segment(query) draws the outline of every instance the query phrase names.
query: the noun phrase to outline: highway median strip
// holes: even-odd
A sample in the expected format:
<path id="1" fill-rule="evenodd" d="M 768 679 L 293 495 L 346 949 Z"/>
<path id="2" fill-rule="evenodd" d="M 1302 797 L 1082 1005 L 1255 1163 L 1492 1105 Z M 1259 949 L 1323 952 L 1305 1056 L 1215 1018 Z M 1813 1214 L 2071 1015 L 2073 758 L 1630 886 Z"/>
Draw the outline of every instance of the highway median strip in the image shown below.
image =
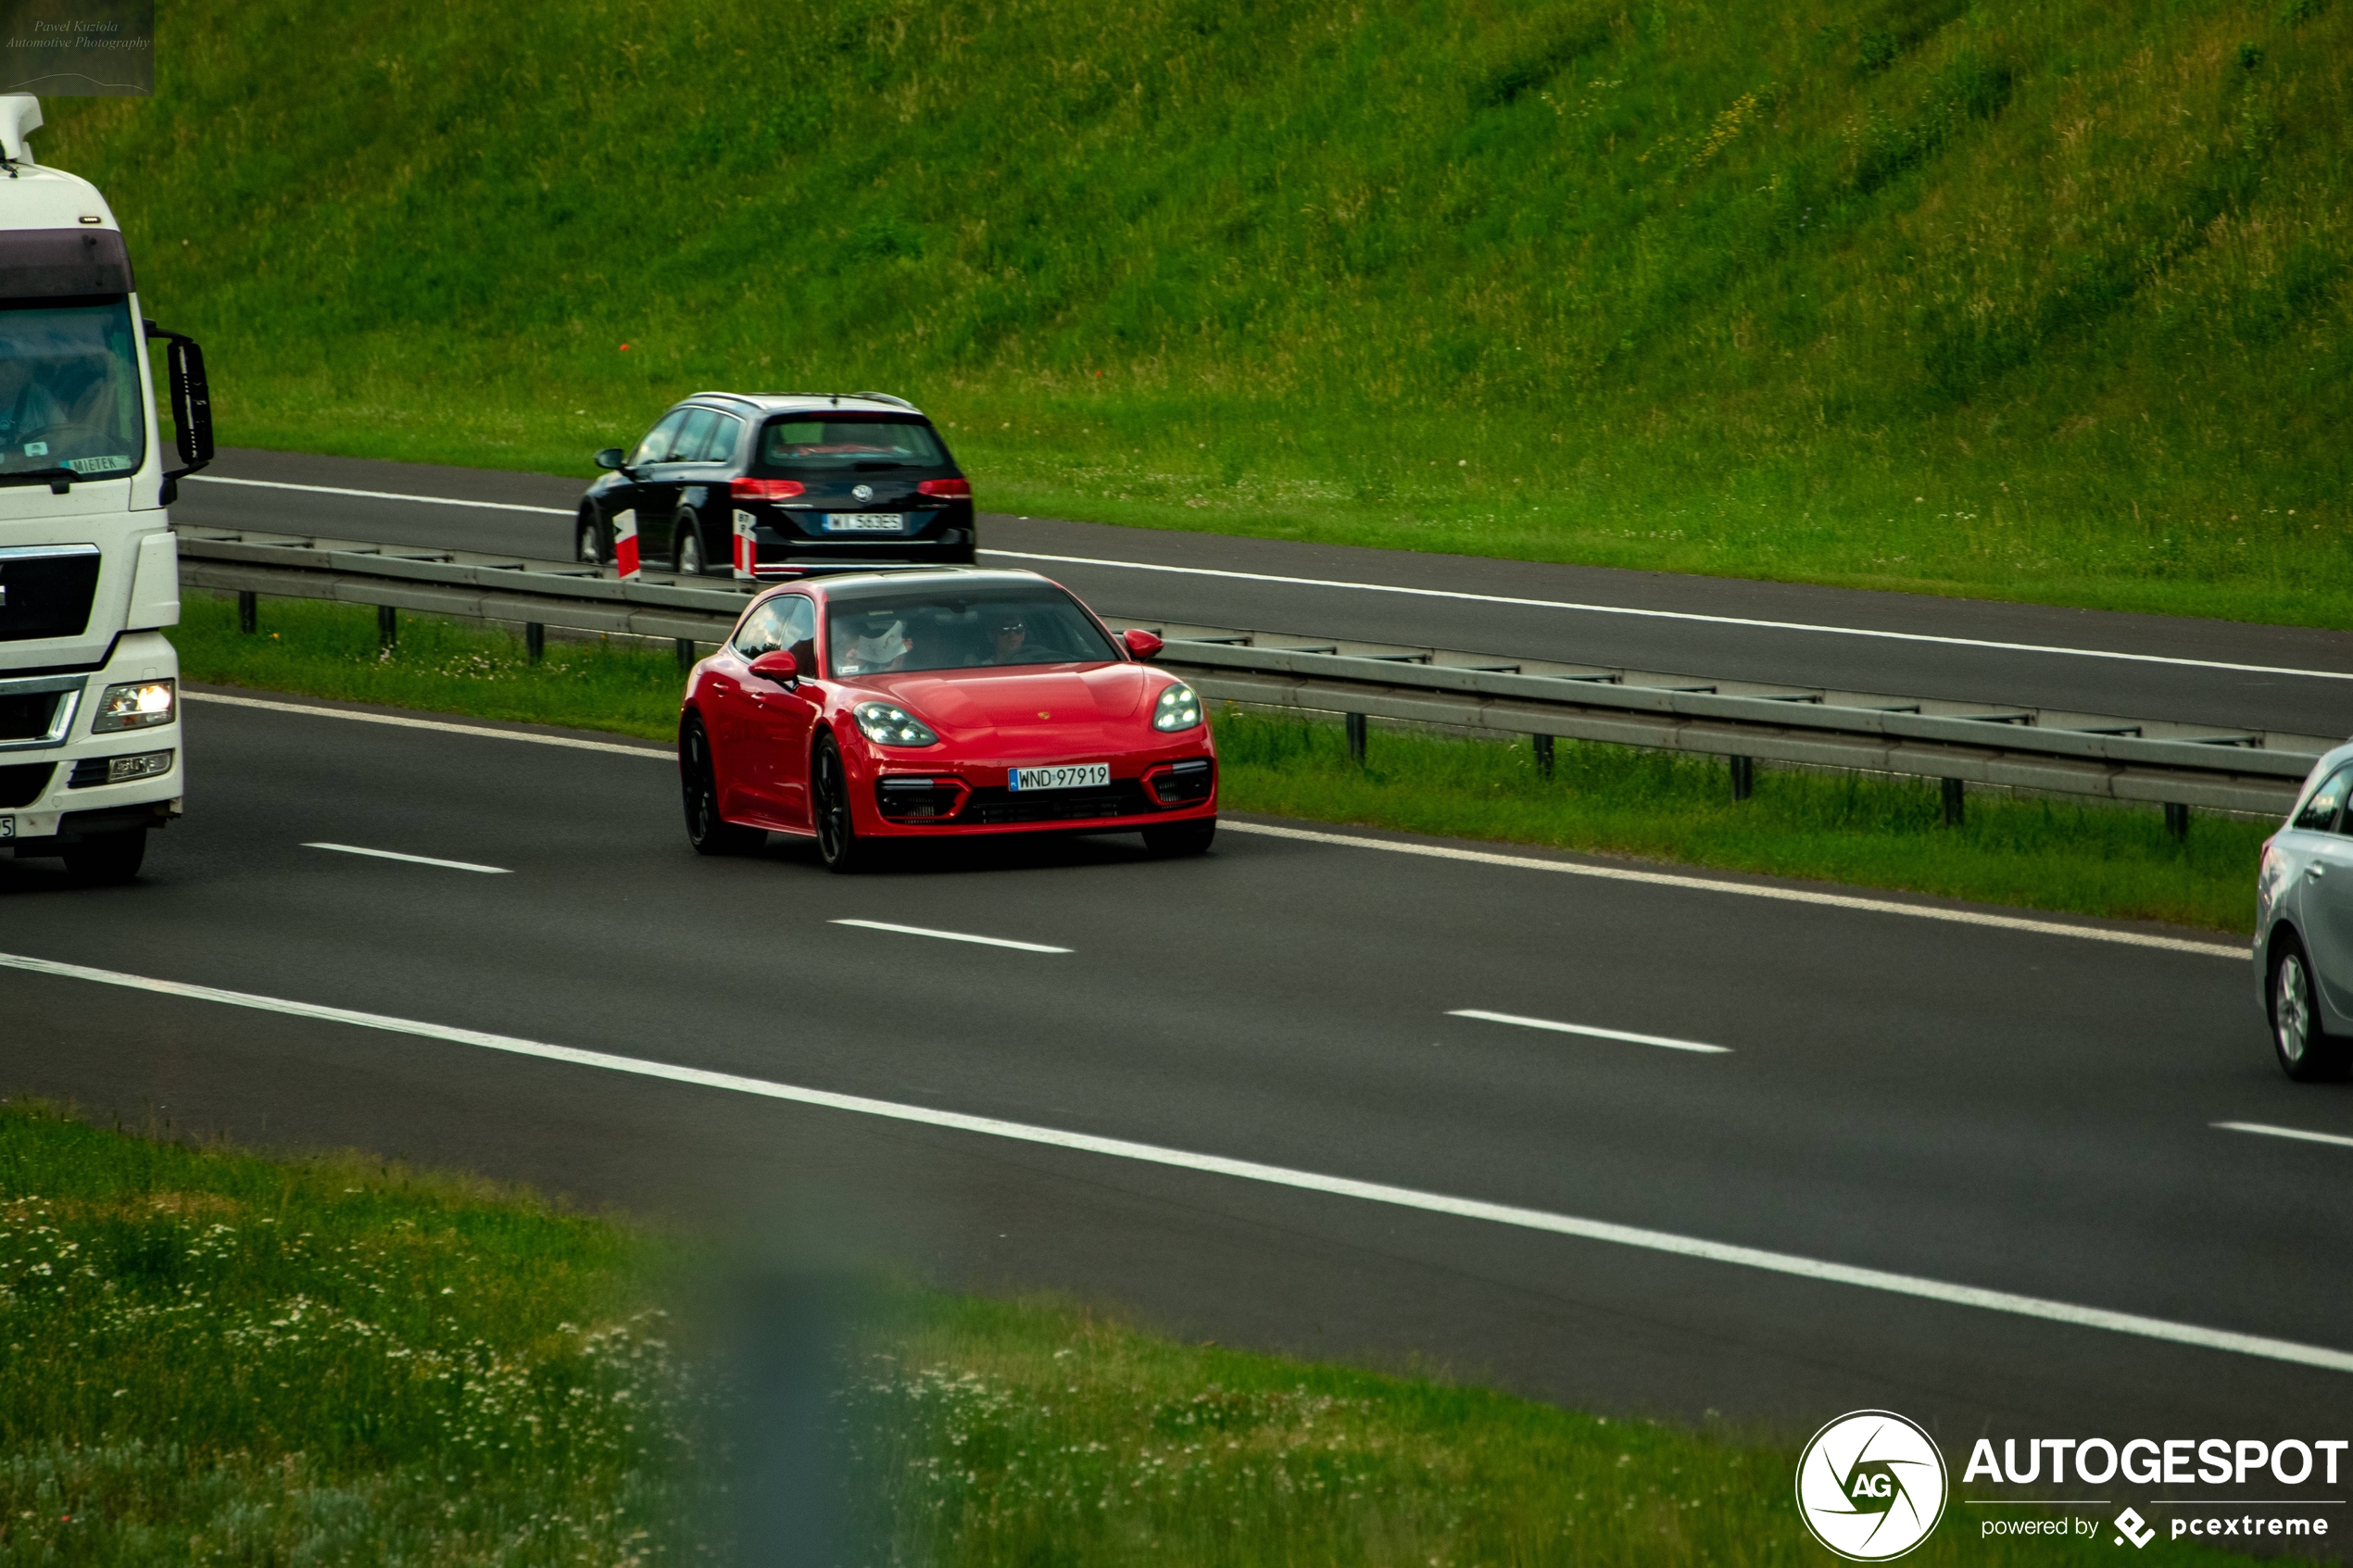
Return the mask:
<path id="1" fill-rule="evenodd" d="M 1491 1223 L 1702 1261 L 2196 1348 L 2353 1374 L 2352 1351 L 1957 1284 L 1620 1223 L 1150 1144 L 901 1103 L 382 1014 L 152 977 L 17 954 L 0 953 L 0 968 L 415 1037 L 891 1121 Z"/>

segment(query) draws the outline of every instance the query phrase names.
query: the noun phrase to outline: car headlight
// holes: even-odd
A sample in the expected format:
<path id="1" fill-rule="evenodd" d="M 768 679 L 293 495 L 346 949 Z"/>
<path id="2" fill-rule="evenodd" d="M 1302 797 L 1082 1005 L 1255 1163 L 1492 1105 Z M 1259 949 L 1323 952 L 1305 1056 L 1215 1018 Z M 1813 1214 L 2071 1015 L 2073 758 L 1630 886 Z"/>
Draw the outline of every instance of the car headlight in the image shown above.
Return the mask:
<path id="1" fill-rule="evenodd" d="M 1198 726 L 1202 721 L 1201 703 L 1191 688 L 1180 683 L 1169 685 L 1160 694 L 1151 726 L 1160 732 L 1177 732 Z"/>
<path id="2" fill-rule="evenodd" d="M 937 743 L 938 737 L 929 727 L 900 707 L 886 702 L 871 701 L 856 705 L 852 716 L 868 740 L 879 745 L 912 747 L 928 746 Z"/>
<path id="3" fill-rule="evenodd" d="M 169 724 L 174 721 L 176 707 L 175 682 L 168 679 L 113 684 L 105 687 L 92 725 L 93 733 L 108 733 Z"/>

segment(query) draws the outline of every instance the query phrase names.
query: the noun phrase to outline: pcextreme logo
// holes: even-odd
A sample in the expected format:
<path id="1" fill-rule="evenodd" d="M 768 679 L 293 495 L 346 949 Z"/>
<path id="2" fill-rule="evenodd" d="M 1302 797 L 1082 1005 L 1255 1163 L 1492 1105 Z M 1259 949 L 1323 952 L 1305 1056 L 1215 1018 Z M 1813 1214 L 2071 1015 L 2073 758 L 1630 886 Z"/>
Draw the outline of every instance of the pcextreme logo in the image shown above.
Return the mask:
<path id="1" fill-rule="evenodd" d="M 1946 1469 L 1937 1446 L 1923 1429 L 1901 1415 L 1882 1411 L 1859 1411 L 1834 1419 L 1814 1435 L 1799 1458 L 1795 1495 L 1802 1519 L 1820 1544 L 1840 1557 L 1857 1562 L 1882 1562 L 1904 1555 L 1929 1536 L 1943 1514 L 1949 1491 Z"/>

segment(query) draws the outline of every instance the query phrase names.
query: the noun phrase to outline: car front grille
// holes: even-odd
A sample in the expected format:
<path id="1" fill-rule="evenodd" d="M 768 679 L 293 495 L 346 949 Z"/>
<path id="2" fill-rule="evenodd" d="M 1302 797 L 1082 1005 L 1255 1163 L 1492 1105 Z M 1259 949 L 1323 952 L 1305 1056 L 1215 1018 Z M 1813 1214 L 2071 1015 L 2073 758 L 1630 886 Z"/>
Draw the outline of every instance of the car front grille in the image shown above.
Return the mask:
<path id="1" fill-rule="evenodd" d="M 987 825 L 1095 820 L 1151 814 L 1156 810 L 1137 780 L 1114 780 L 1109 789 L 1016 792 L 1000 787 L 976 788 L 956 822 Z"/>
<path id="2" fill-rule="evenodd" d="M 55 763 L 0 766 L 0 809 L 26 807 L 40 798 L 55 771 Z"/>

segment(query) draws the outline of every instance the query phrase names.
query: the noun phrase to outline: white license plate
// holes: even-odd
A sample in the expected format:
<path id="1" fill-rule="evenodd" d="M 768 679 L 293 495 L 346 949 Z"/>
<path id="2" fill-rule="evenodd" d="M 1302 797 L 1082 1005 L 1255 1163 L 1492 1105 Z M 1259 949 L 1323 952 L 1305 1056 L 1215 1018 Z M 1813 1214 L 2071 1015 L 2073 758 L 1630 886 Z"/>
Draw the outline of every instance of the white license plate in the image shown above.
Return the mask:
<path id="1" fill-rule="evenodd" d="M 903 531 L 906 514 L 874 513 L 825 514 L 824 526 L 828 533 L 897 533 Z"/>
<path id="2" fill-rule="evenodd" d="M 1010 770 L 1009 788 L 1015 792 L 1083 787 L 1106 787 L 1111 781 L 1107 763 L 1092 763 Z"/>

